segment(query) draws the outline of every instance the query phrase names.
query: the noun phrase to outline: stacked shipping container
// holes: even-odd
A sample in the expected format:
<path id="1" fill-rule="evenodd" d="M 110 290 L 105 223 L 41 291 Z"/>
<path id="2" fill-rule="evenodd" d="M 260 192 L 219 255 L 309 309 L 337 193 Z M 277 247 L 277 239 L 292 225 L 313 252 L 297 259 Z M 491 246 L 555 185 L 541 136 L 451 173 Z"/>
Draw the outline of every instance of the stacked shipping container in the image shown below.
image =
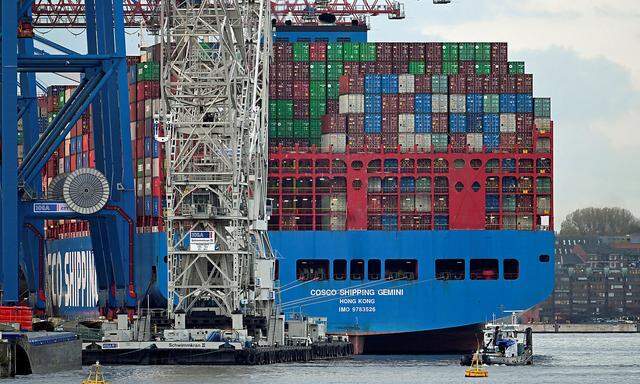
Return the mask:
<path id="1" fill-rule="evenodd" d="M 421 43 L 279 42 L 274 45 L 275 62 L 270 71 L 270 122 L 269 129 L 271 160 L 269 191 L 276 207 L 271 223 L 271 229 L 302 230 L 384 229 L 532 229 L 550 226 L 551 204 L 551 140 L 550 99 L 533 97 L 533 76 L 525 73 L 524 62 L 508 62 L 506 43 Z M 457 210 L 450 212 L 453 198 Z"/>

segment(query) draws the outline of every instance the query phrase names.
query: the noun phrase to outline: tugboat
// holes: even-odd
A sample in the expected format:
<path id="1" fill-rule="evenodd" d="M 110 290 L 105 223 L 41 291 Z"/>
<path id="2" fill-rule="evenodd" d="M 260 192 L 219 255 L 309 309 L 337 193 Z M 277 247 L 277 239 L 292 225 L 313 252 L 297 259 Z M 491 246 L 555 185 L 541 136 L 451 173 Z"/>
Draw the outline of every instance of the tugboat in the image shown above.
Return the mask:
<path id="1" fill-rule="evenodd" d="M 83 380 L 81 384 L 109 384 L 109 382 L 104 379 L 99 362 L 96 362 L 95 364 L 91 366 L 90 370 L 89 375 L 87 379 Z"/>
<path id="2" fill-rule="evenodd" d="M 479 352 L 480 363 L 488 365 L 500 364 L 505 365 L 531 365 L 533 362 L 532 339 L 532 329 L 529 327 L 522 331 L 516 321 L 515 311 L 512 315 L 512 324 L 502 324 L 488 323 L 484 329 L 483 346 Z M 471 365 L 475 354 L 463 356 L 461 360 L 461 365 Z"/>

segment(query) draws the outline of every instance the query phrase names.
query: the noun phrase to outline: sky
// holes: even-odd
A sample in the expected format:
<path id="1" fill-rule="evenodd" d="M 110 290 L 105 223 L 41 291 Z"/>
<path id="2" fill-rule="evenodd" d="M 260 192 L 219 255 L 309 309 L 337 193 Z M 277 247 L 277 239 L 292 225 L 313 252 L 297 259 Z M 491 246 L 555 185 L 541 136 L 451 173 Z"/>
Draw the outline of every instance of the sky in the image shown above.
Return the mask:
<path id="1" fill-rule="evenodd" d="M 448 5 L 434 5 L 428 0 L 405 0 L 405 20 L 389 20 L 382 16 L 371 18 L 370 41 L 501 41 L 509 43 L 509 60 L 526 61 L 526 72 L 534 74 L 534 96 L 551 97 L 554 124 L 555 220 L 557 228 L 567 214 L 576 209 L 591 206 L 616 206 L 627 208 L 640 218 L 640 0 L 598 1 L 580 0 L 454 0 Z M 128 49 L 132 55 L 137 52 L 140 41 L 139 34 L 133 29 L 127 37 Z"/>

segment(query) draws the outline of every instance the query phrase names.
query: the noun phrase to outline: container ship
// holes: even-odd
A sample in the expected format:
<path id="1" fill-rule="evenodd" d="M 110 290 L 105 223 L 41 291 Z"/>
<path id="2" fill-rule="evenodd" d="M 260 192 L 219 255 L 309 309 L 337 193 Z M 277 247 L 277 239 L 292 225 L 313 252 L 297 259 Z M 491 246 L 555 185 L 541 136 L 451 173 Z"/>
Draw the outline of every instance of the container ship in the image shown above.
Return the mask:
<path id="1" fill-rule="evenodd" d="M 274 33 L 273 58 L 269 74 L 269 169 L 268 192 L 273 207 L 268 232 L 276 254 L 281 306 L 286 315 L 327 316 L 330 332 L 349 335 L 362 353 L 438 353 L 467 351 L 476 348 L 476 336 L 481 324 L 510 310 L 525 310 L 544 300 L 553 289 L 553 133 L 550 98 L 533 98 L 533 75 L 526 73 L 524 62 L 508 61 L 507 43 L 469 42 L 369 43 L 365 26 L 348 26 L 279 26 Z M 137 202 L 136 287 L 139 296 L 162 307 L 166 296 L 166 238 L 163 222 L 165 149 L 154 137 L 154 115 L 159 107 L 159 49 L 153 46 L 129 62 L 131 134 Z M 86 221 L 47 221 L 47 303 L 57 315 L 76 316 L 95 314 L 106 288 L 96 277 L 101 265 L 93 260 Z M 94 166 L 91 119 L 84 117 L 49 162 L 43 177 L 45 189 L 57 174 Z M 43 119 L 52 118 L 71 92 L 67 87 L 51 87 L 39 103 Z"/>

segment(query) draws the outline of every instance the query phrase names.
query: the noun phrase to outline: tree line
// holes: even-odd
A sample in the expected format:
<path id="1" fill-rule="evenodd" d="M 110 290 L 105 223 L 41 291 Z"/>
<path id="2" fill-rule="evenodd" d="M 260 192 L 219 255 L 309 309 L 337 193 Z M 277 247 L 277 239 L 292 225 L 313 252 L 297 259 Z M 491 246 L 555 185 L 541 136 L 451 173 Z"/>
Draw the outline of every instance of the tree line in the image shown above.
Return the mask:
<path id="1" fill-rule="evenodd" d="M 603 208 L 590 207 L 576 210 L 569 214 L 562 223 L 559 234 L 562 236 L 608 236 L 627 235 L 640 232 L 640 220 L 636 217 L 627 209 L 616 207 L 605 207 Z"/>

